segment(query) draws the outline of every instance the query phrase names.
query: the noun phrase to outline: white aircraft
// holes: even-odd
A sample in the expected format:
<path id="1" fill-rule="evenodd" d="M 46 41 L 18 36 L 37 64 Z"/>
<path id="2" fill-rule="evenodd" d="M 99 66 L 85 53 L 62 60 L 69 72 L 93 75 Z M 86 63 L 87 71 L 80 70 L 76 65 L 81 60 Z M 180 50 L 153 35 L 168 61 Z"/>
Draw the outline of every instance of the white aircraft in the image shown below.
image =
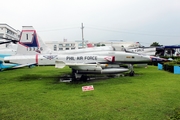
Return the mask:
<path id="1" fill-rule="evenodd" d="M 52 51 L 46 47 L 42 40 L 40 38 L 37 34 L 33 27 L 29 26 L 25 26 L 27 27 L 23 27 L 23 28 L 17 50 L 17 54 L 13 56 L 5 56 L 1 64 L 2 65 L 11 65 L 12 68 L 16 68 L 25 66 L 38 65 L 55 65 L 56 68 L 62 68 L 66 65 L 67 65 L 72 69 L 72 73 L 74 77 L 78 74 L 84 74 L 80 76 L 83 77 L 87 74 L 101 74 L 99 73 L 105 74 L 103 73 L 110 74 L 115 74 L 128 71 L 130 69 L 130 75 L 134 75 L 134 73 L 132 65 L 128 65 L 131 67 L 129 69 L 127 68 L 123 68 L 119 65 L 124 64 L 145 63 L 153 61 L 162 61 L 162 59 L 160 58 L 129 52 L 124 51 L 124 48 L 115 46 L 108 46 L 93 48 L 89 48 L 74 50 L 64 51 L 58 52 Z"/>
<path id="2" fill-rule="evenodd" d="M 4 38 L 0 37 L 0 41 L 1 39 L 0 44 L 0 70 L 11 67 L 11 65 L 9 66 L 5 65 L 4 67 L 3 61 L 2 63 L 4 57 L 8 56 L 15 55 L 17 50 L 17 45 L 15 43 L 16 40 L 12 40 L 12 41 L 9 39 L 6 40 L 8 41 L 4 40 L 7 38 Z"/>
<path id="3" fill-rule="evenodd" d="M 156 47 L 140 47 L 136 48 L 128 48 L 125 50 L 137 53 L 144 54 L 148 55 L 155 56 L 156 52 Z"/>
<path id="4" fill-rule="evenodd" d="M 19 41 L 18 40 L 14 40 L 2 37 L 0 37 L 0 55 L 15 55 L 16 53 L 17 48 L 17 44 L 15 44 Z"/>
<path id="5" fill-rule="evenodd" d="M 142 46 L 139 42 L 117 42 L 119 43 L 114 42 L 110 44 L 108 41 L 107 43 L 104 43 L 108 46 L 121 46 L 125 48 L 127 52 L 128 51 L 137 53 L 144 54 L 154 56 L 155 56 L 156 52 L 156 47 L 146 47 Z M 95 47 L 90 43 L 89 44 L 88 42 L 87 47 Z"/>
<path id="6" fill-rule="evenodd" d="M 17 46 L 13 44 L 8 45 L 6 48 L 1 48 L 0 51 L 0 57 L 6 56 L 15 55 L 16 53 L 17 47 L 16 49 Z"/>

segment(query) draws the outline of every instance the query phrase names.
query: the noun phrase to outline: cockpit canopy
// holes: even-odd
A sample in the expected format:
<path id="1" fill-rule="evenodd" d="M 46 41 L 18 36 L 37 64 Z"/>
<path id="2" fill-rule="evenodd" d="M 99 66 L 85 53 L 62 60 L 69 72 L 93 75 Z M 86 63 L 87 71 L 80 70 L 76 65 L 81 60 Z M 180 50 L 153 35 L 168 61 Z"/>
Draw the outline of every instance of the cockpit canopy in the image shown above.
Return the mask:
<path id="1" fill-rule="evenodd" d="M 127 50 L 123 47 L 125 46 L 112 46 L 115 52 L 116 51 L 125 51 Z"/>

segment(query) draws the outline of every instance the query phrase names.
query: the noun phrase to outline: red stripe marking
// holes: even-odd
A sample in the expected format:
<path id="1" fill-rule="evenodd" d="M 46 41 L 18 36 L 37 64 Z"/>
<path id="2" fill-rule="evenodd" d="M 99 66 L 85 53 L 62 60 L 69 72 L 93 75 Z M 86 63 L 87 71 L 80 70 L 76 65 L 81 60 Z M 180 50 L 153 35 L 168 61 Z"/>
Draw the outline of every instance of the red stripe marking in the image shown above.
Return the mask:
<path id="1" fill-rule="evenodd" d="M 112 62 L 115 62 L 115 56 L 112 56 Z"/>
<path id="2" fill-rule="evenodd" d="M 36 58 L 35 58 L 37 66 L 38 64 L 38 54 L 36 54 Z"/>

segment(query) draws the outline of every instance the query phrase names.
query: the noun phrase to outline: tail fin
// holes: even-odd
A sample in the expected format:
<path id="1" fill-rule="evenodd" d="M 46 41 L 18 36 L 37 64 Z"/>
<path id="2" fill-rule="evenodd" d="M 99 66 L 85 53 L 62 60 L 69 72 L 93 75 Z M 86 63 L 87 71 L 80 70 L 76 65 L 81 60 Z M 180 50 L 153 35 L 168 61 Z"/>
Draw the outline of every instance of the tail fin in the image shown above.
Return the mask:
<path id="1" fill-rule="evenodd" d="M 89 48 L 94 47 L 91 43 L 88 43 L 87 46 Z"/>
<path id="2" fill-rule="evenodd" d="M 38 54 L 45 53 L 49 53 L 50 51 L 50 49 L 48 48 L 37 34 L 35 29 L 31 26 L 23 26 L 22 31 L 20 37 L 20 38 L 17 49 L 17 54 L 24 55 Z"/>

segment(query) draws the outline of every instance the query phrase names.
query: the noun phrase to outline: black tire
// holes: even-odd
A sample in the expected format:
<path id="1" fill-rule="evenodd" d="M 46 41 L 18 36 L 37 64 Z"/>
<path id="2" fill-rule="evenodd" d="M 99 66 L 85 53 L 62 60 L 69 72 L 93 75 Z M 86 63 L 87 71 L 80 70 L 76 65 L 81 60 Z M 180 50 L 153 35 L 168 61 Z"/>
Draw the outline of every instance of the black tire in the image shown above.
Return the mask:
<path id="1" fill-rule="evenodd" d="M 129 76 L 134 76 L 134 71 L 131 71 L 129 74 Z"/>
<path id="2" fill-rule="evenodd" d="M 80 81 L 87 82 L 88 77 L 86 75 L 82 75 L 80 79 Z"/>

